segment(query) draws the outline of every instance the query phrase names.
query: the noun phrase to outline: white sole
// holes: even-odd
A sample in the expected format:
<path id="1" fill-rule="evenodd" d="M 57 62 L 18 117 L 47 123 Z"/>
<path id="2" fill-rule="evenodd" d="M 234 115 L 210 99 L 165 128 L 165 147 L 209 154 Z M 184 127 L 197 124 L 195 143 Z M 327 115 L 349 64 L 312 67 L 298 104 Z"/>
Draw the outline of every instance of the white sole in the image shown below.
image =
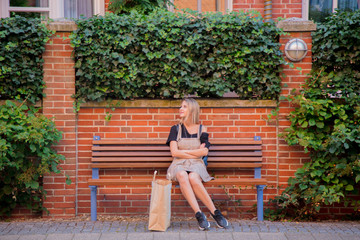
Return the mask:
<path id="1" fill-rule="evenodd" d="M 220 226 L 214 218 L 213 218 L 217 226 L 218 227 L 222 229 L 225 228 L 227 228 L 229 225 L 228 221 L 225 219 L 227 224 L 226 225 L 225 227 Z"/>
<path id="2" fill-rule="evenodd" d="M 206 228 L 201 228 L 199 225 L 199 229 L 202 231 L 210 229 L 210 222 L 208 222 L 208 227 Z"/>

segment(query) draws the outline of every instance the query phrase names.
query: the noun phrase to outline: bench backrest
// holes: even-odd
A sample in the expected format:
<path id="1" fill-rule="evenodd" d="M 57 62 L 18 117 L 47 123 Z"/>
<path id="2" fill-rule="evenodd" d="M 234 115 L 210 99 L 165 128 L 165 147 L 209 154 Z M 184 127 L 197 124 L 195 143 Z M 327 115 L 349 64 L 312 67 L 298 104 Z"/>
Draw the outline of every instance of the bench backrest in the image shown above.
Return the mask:
<path id="1" fill-rule="evenodd" d="M 160 139 L 162 140 L 94 140 L 92 150 L 92 159 L 93 167 L 102 168 L 147 168 L 151 167 L 158 168 L 167 168 L 171 163 L 173 158 L 172 158 L 169 147 L 165 143 L 166 140 Z M 262 166 L 262 140 L 236 140 L 223 140 L 225 141 L 215 140 L 211 141 L 211 145 L 208 157 L 208 168 L 231 168 L 235 167 L 248 168 L 256 168 Z"/>

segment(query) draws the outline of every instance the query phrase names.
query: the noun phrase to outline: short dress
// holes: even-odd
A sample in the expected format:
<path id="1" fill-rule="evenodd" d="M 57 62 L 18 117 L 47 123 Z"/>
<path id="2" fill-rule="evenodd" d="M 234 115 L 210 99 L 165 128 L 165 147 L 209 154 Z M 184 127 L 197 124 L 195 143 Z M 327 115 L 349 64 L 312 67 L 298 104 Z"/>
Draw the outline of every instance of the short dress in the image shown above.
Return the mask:
<path id="1" fill-rule="evenodd" d="M 180 150 L 188 150 L 199 149 L 201 144 L 204 143 L 207 148 L 209 148 L 210 144 L 208 141 L 208 134 L 204 132 L 201 132 L 201 125 L 197 134 L 189 134 L 185 126 L 181 124 L 179 125 L 174 125 L 171 129 L 167 142 L 169 146 L 171 141 L 177 141 L 179 151 Z M 172 162 L 167 171 L 167 179 L 174 181 L 177 181 L 176 176 L 177 172 L 181 171 L 194 172 L 198 173 L 204 182 L 212 181 L 214 178 L 209 175 L 206 168 L 202 158 L 186 159 L 177 158 L 175 157 Z"/>

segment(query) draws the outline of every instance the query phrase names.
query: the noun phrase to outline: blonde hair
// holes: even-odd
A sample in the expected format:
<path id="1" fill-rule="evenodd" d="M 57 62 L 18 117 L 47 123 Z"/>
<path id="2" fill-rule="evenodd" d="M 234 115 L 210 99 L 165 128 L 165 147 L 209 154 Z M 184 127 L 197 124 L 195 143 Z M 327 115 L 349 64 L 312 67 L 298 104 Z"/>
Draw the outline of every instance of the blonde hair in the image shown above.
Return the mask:
<path id="1" fill-rule="evenodd" d="M 185 118 L 180 120 L 180 123 L 183 123 L 188 121 L 193 124 L 199 124 L 199 121 L 200 107 L 196 100 L 192 98 L 186 98 L 181 102 L 186 102 L 188 106 L 188 114 Z"/>

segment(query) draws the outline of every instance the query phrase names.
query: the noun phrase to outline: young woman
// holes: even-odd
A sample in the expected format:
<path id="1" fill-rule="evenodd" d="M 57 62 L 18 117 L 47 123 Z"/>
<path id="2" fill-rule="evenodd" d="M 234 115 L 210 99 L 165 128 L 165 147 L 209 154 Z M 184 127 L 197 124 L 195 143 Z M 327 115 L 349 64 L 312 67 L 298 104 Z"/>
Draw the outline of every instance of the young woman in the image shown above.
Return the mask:
<path id="1" fill-rule="evenodd" d="M 210 211 L 211 215 L 214 219 L 220 228 L 226 228 L 229 224 L 220 211 L 216 209 L 209 195 L 203 185 L 202 181 L 207 182 L 213 179 L 208 173 L 202 157 L 207 155 L 210 144 L 208 140 L 208 133 L 206 132 L 206 128 L 199 124 L 199 118 L 200 108 L 197 102 L 191 98 L 187 98 L 182 101 L 181 107 L 179 111 L 181 120 L 179 124 L 172 126 L 167 142 L 170 147 L 171 154 L 175 158 L 167 171 L 167 177 L 169 180 L 178 181 L 183 195 L 190 205 L 194 212 L 199 225 L 200 230 L 205 230 L 209 229 L 210 225 L 206 218 L 205 214 L 201 211 L 198 203 L 196 197 L 199 198 Z"/>

